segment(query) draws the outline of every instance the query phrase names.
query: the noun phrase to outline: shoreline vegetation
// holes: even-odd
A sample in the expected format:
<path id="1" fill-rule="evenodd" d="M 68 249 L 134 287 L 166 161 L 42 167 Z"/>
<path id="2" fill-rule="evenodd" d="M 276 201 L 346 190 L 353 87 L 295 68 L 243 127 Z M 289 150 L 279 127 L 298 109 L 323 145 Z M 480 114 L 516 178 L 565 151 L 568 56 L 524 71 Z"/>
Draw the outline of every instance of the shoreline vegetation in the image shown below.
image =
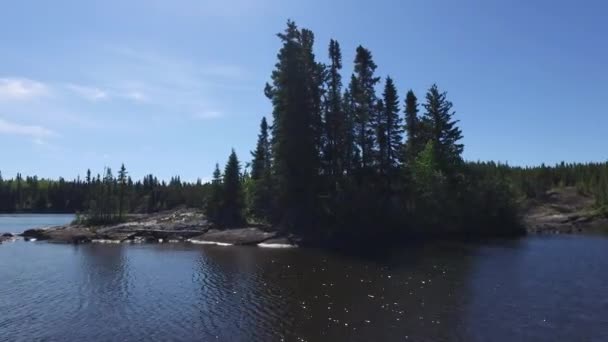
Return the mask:
<path id="1" fill-rule="evenodd" d="M 321 63 L 314 54 L 315 35 L 288 20 L 286 29 L 278 35 L 282 45 L 264 93 L 273 105 L 272 120 L 261 119 L 257 144 L 244 168 L 233 149 L 223 170 L 216 164 L 212 182 L 184 182 L 177 176 L 166 182 L 149 175 L 138 181 L 132 180 L 123 164 L 115 177 L 110 167 L 95 176 L 89 169 L 84 180 L 52 180 L 20 176 L 6 180 L 0 175 L 0 212 L 38 212 L 79 213 L 73 225 L 36 233 L 72 236 L 72 242 L 95 240 L 186 240 L 210 234 L 212 238 L 200 238 L 205 242 L 255 244 L 278 238 L 277 245 L 306 242 L 331 245 L 352 245 L 382 242 L 398 243 L 412 237 L 492 237 L 519 236 L 529 232 L 557 232 L 572 233 L 606 225 L 608 218 L 608 163 L 560 164 L 554 166 L 518 167 L 492 162 L 470 162 L 463 159 L 463 133 L 446 93 L 433 84 L 420 100 L 411 89 L 401 99 L 394 79 L 376 75 L 377 66 L 369 49 L 357 47 L 353 71 L 343 83 L 342 56 L 339 43 L 332 39 L 329 43 L 327 60 Z M 163 225 L 156 219 L 164 215 L 180 217 Z M 143 222 L 160 229 L 142 229 Z M 120 233 L 122 238 L 112 239 L 111 235 Z M 178 231 L 173 236 L 166 231 Z"/>

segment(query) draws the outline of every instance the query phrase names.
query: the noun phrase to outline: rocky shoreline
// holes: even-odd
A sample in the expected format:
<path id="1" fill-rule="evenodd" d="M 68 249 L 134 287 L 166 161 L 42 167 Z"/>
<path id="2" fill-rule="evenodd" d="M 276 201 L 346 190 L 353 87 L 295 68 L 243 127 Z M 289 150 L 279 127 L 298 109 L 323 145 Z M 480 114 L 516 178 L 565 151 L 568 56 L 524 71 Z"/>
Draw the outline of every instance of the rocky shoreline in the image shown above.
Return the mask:
<path id="1" fill-rule="evenodd" d="M 608 232 L 608 216 L 594 208 L 594 199 L 579 192 L 576 188 L 569 187 L 549 191 L 539 200 L 530 200 L 523 204 L 523 222 L 529 234 L 564 234 L 585 233 Z"/>
<path id="2" fill-rule="evenodd" d="M 61 226 L 26 230 L 20 236 L 27 241 L 44 241 L 75 244 L 86 243 L 185 243 L 225 246 L 239 245 L 272 248 L 290 248 L 302 245 L 302 239 L 295 236 L 282 234 L 268 227 L 260 226 L 243 227 L 234 229 L 218 229 L 209 222 L 202 211 L 198 209 L 181 209 L 177 210 L 145 215 L 132 215 L 127 222 L 113 225 L 94 227 L 72 224 Z M 522 208 L 522 220 L 528 234 L 563 234 L 608 232 L 608 215 L 594 209 L 592 198 L 579 193 L 575 188 L 563 188 L 550 191 L 540 200 L 529 200 L 521 204 Z M 9 233 L 0 234 L 0 244 L 20 238 Z"/>
<path id="3" fill-rule="evenodd" d="M 45 241 L 60 243 L 70 243 L 74 244 L 91 243 L 186 243 L 218 245 L 222 246 L 237 245 L 260 245 L 260 247 L 276 248 L 297 247 L 298 239 L 292 236 L 282 235 L 265 227 L 249 227 L 221 230 L 215 228 L 206 218 L 202 210 L 192 209 L 181 209 L 179 210 L 132 217 L 127 222 L 113 225 L 94 227 L 70 224 L 62 226 L 26 230 L 21 236 L 26 240 Z"/>

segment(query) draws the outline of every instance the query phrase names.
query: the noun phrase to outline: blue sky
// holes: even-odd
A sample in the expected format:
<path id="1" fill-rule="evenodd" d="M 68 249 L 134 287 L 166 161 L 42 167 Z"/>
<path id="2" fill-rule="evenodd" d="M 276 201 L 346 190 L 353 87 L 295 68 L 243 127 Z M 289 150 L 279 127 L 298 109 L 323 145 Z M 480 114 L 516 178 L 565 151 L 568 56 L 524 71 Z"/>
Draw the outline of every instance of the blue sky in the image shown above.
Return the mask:
<path id="1" fill-rule="evenodd" d="M 318 58 L 325 61 L 330 37 L 342 43 L 346 78 L 351 73 L 355 47 L 360 44 L 372 50 L 380 76 L 392 75 L 402 98 L 410 87 L 423 99 L 425 89 L 435 82 L 448 93 L 464 132 L 465 158 L 472 160 L 497 160 L 522 165 L 568 161 L 605 161 L 608 157 L 608 116 L 605 101 L 608 95 L 608 4 L 602 1 L 521 0 L 505 1 L 464 1 L 339 0 L 335 1 L 225 0 L 107 0 L 103 1 L 59 0 L 52 1 L 8 0 L 0 3 L 0 169 L 6 178 L 19 172 L 55 178 L 83 176 L 87 168 L 100 173 L 105 165 L 116 169 L 123 161 L 134 178 L 151 172 L 165 179 L 178 174 L 185 180 L 208 179 L 216 161 L 224 164 L 232 146 L 244 161 L 255 144 L 260 118 L 271 113 L 270 103 L 262 93 L 273 67 L 279 42 L 275 34 L 283 29 L 288 18 L 316 32 Z"/>

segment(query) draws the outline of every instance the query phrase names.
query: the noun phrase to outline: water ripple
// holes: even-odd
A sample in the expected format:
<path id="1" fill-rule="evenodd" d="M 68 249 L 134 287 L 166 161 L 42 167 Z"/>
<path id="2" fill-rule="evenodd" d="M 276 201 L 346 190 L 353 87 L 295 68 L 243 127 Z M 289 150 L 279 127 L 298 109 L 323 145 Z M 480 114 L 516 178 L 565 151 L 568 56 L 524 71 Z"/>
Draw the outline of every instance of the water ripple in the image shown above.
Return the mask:
<path id="1" fill-rule="evenodd" d="M 398 253 L 385 259 L 360 259 L 310 250 L 264 250 L 255 248 L 173 245 L 106 246 L 102 245 L 70 246 L 19 242 L 0 246 L 0 341 L 276 341 L 334 341 L 407 340 L 426 341 L 449 340 L 608 340 L 608 302 L 603 299 L 608 290 L 608 240 L 596 238 L 531 239 L 498 245 L 434 244 Z"/>

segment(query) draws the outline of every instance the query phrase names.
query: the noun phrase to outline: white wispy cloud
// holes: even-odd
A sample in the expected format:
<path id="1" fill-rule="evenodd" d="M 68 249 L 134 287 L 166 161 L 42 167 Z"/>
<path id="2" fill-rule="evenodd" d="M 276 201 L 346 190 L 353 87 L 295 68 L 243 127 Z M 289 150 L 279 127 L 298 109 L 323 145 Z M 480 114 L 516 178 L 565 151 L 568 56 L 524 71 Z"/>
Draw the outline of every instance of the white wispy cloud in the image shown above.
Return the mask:
<path id="1" fill-rule="evenodd" d="M 0 78 L 0 100 L 27 100 L 49 94 L 49 87 L 43 83 L 25 78 Z"/>
<path id="2" fill-rule="evenodd" d="M 0 134 L 17 135 L 26 136 L 34 139 L 34 141 L 42 141 L 47 138 L 52 137 L 57 135 L 55 132 L 45 127 L 36 125 L 25 125 L 12 122 L 2 119 L 0 119 Z"/>
<path id="3" fill-rule="evenodd" d="M 101 89 L 96 87 L 87 86 L 75 84 L 67 84 L 66 86 L 69 90 L 86 99 L 92 101 L 97 101 L 104 100 L 109 98 L 107 91 Z"/>
<path id="4" fill-rule="evenodd" d="M 189 59 L 167 54 L 154 50 L 120 46 L 106 46 L 105 50 L 107 54 L 103 61 L 119 60 L 119 63 L 110 63 L 97 67 L 94 73 L 89 74 L 89 78 L 97 80 L 97 84 L 104 84 L 111 97 L 117 97 L 124 100 L 129 100 L 136 104 L 144 104 L 155 109 L 158 114 L 183 115 L 182 118 L 197 120 L 204 120 L 221 118 L 226 110 L 225 105 L 220 99 L 228 91 L 249 91 L 254 81 L 244 68 L 239 65 L 220 61 L 212 61 L 200 62 Z"/>

